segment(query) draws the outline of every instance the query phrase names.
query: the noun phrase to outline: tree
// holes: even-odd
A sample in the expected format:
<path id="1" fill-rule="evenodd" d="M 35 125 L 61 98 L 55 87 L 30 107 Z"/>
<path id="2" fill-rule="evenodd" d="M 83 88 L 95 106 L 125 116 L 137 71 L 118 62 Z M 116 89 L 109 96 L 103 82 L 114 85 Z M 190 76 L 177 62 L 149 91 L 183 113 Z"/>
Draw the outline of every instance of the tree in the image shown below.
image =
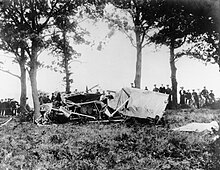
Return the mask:
<path id="1" fill-rule="evenodd" d="M 70 93 L 70 86 L 73 81 L 70 77 L 72 73 L 70 69 L 72 69 L 70 65 L 72 61 L 81 55 L 75 51 L 70 44 L 70 39 L 69 41 L 70 36 L 76 43 L 81 43 L 85 42 L 81 35 L 76 32 L 76 30 L 77 24 L 75 20 L 67 17 L 66 15 L 64 15 L 56 17 L 55 24 L 56 25 L 58 30 L 56 30 L 53 34 L 51 44 L 51 48 L 53 52 L 58 58 L 57 62 L 58 66 L 62 69 L 60 72 L 65 74 L 64 80 L 66 85 L 66 90 L 65 88 L 66 93 Z M 67 34 L 71 32 L 71 36 Z"/>
<path id="2" fill-rule="evenodd" d="M 203 11 L 205 12 L 199 14 L 204 16 L 203 17 L 209 18 L 209 22 L 208 26 L 204 26 L 204 22 L 201 22 L 200 29 L 202 28 L 202 30 L 198 36 L 194 36 L 190 38 L 188 42 L 192 44 L 191 45 L 188 49 L 184 50 L 177 54 L 177 55 L 182 56 L 184 55 L 199 59 L 205 61 L 205 63 L 209 63 L 218 64 L 220 69 L 220 16 L 220 1 L 209 0 L 205 1 L 202 3 L 199 1 L 195 1 L 195 0 L 192 2 L 196 3 L 193 8 L 194 10 L 193 12 Z"/>
<path id="3" fill-rule="evenodd" d="M 81 5 L 88 4 L 100 4 L 100 1 L 94 0 L 86 0 L 82 1 L 74 0 L 40 0 L 42 1 L 34 0 L 2 0 L 1 11 L 1 18 L 4 18 L 4 22 L 8 22 L 12 24 L 16 28 L 17 28 L 22 32 L 24 32 L 26 37 L 25 41 L 28 46 L 29 47 L 24 49 L 30 61 L 28 63 L 29 68 L 28 71 L 30 78 L 31 83 L 32 93 L 34 108 L 34 121 L 40 116 L 40 105 L 38 97 L 37 84 L 37 71 L 39 64 L 38 57 L 42 51 L 49 46 L 48 41 L 49 40 L 48 36 L 50 36 L 51 27 L 53 27 L 56 20 L 57 16 L 74 15 L 77 11 Z M 12 37 L 15 35 L 11 35 Z"/>
<path id="4" fill-rule="evenodd" d="M 177 104 L 177 84 L 176 73 L 177 69 L 175 65 L 176 59 L 181 56 L 175 54 L 175 49 L 180 47 L 191 37 L 197 37 L 203 33 L 206 29 L 206 26 L 210 24 L 211 20 L 207 17 L 205 17 L 203 8 L 195 11 L 194 7 L 190 4 L 184 3 L 184 1 L 168 1 L 164 0 L 159 8 L 161 12 L 160 13 L 157 18 L 157 22 L 156 26 L 158 30 L 151 38 L 151 41 L 155 42 L 156 44 L 160 44 L 168 46 L 170 51 L 170 63 L 171 73 L 172 91 L 173 103 L 173 107 L 176 108 Z"/>
<path id="5" fill-rule="evenodd" d="M 27 94 L 26 85 L 26 71 L 27 57 L 25 54 L 26 42 L 24 41 L 25 37 L 24 33 L 18 28 L 14 27 L 14 25 L 13 24 L 9 22 L 5 22 L 4 18 L 1 18 L 1 25 L 0 34 L 1 40 L 0 45 L 0 49 L 4 50 L 4 51 L 12 53 L 14 56 L 13 62 L 14 60 L 14 62 L 19 64 L 20 70 L 20 75 L 18 75 L 9 71 L 10 70 L 1 69 L 1 71 L 3 71 L 7 73 L 20 79 L 21 89 L 20 104 L 21 112 L 25 112 L 26 100 L 26 92 Z M 19 22 L 23 22 L 22 20 Z M 13 37 L 10 35 L 14 35 Z"/>
<path id="6" fill-rule="evenodd" d="M 209 32 L 205 33 L 200 36 L 197 37 L 195 41 L 195 39 L 189 41 L 193 44 L 189 48 L 178 53 L 176 54 L 179 56 L 187 56 L 191 58 L 195 58 L 201 60 L 205 62 L 205 64 L 209 63 L 214 64 L 218 64 L 219 68 L 219 72 L 220 70 L 220 45 L 219 38 L 220 40 L 220 35 L 218 32 L 212 31 L 214 32 Z"/>
<path id="7" fill-rule="evenodd" d="M 149 42 L 147 41 L 149 36 L 151 28 L 153 28 L 155 23 L 155 16 L 157 15 L 158 11 L 158 1 L 148 0 L 110 0 L 110 3 L 114 5 L 116 8 L 121 9 L 121 14 L 125 14 L 121 17 L 116 13 L 117 14 L 113 13 L 111 15 L 107 16 L 106 17 L 108 22 L 110 22 L 109 28 L 110 27 L 114 27 L 125 33 L 130 40 L 132 44 L 136 49 L 136 58 L 137 56 L 136 65 L 136 70 L 134 82 L 136 88 L 140 88 L 141 86 L 141 79 L 142 57 L 142 50 Z M 131 32 L 135 33 L 135 38 L 133 38 Z"/>
<path id="8" fill-rule="evenodd" d="M 29 47 L 25 49 L 25 51 L 30 60 L 28 64 L 30 69 L 28 70 L 30 78 L 31 83 L 32 93 L 34 108 L 34 121 L 40 116 L 40 105 L 38 97 L 37 88 L 37 71 L 39 64 L 38 57 L 41 51 L 47 47 L 48 45 L 47 41 L 48 39 L 47 35 L 50 34 L 50 27 L 54 24 L 56 16 L 63 15 L 72 15 L 76 12 L 78 7 L 83 3 L 88 3 L 87 1 L 67 0 L 43 0 L 39 1 L 35 0 L 3 0 L 1 8 L 1 17 L 5 19 L 5 21 L 12 23 L 16 27 L 20 29 L 18 30 L 24 31 L 26 36 L 27 36 L 26 41 Z M 23 22 L 21 23 L 21 19 Z"/>

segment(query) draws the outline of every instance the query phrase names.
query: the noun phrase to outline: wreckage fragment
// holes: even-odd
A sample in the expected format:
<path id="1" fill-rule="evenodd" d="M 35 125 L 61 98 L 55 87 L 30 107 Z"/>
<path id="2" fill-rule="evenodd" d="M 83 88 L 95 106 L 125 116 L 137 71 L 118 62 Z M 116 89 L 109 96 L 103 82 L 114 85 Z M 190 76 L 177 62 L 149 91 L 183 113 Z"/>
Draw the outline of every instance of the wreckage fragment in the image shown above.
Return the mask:
<path id="1" fill-rule="evenodd" d="M 100 94 L 76 94 L 69 96 L 65 97 L 64 101 L 63 102 L 63 106 L 57 107 L 53 106 L 53 104 L 49 103 L 41 105 L 41 114 L 42 116 L 38 119 L 36 121 L 37 124 L 59 123 L 65 123 L 72 120 L 77 120 L 81 119 L 88 120 L 97 120 L 106 119 L 109 117 L 105 114 L 104 113 L 106 108 L 106 104 L 101 101 L 100 100 Z"/>
<path id="2" fill-rule="evenodd" d="M 142 118 L 148 118 L 146 117 L 154 118 L 157 116 L 162 117 L 164 111 L 168 101 L 168 95 L 166 94 L 149 91 L 135 88 L 122 88 L 117 94 L 116 92 L 115 98 L 109 101 L 109 107 L 113 108 L 115 110 L 120 112 L 124 115 L 133 117 Z"/>
<path id="3" fill-rule="evenodd" d="M 64 122 L 72 120 L 99 120 L 97 121 L 104 120 L 119 120 L 124 119 L 125 116 L 131 117 L 142 118 L 149 118 L 162 117 L 164 111 L 167 104 L 168 95 L 166 94 L 158 93 L 139 89 L 131 88 L 122 88 L 115 96 L 113 99 L 108 98 L 105 100 L 100 100 L 101 94 L 76 94 L 69 96 L 65 97 L 64 106 L 60 106 L 59 108 L 53 108 L 51 104 L 44 104 L 42 112 L 41 122 L 49 122 Z"/>
<path id="4" fill-rule="evenodd" d="M 198 123 L 196 122 L 190 123 L 186 125 L 172 129 L 175 131 L 179 131 L 194 132 L 201 132 L 206 131 L 206 130 L 211 132 L 212 133 L 214 131 L 219 131 L 219 126 L 217 122 L 215 121 L 213 121 L 209 123 Z"/>

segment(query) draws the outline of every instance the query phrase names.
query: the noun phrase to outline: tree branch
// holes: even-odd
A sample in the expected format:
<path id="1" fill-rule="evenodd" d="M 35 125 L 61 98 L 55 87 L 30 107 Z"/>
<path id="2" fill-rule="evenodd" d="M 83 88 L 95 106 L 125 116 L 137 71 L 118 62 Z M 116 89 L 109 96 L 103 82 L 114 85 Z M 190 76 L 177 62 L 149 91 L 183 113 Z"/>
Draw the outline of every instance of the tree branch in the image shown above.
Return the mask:
<path id="1" fill-rule="evenodd" d="M 146 31 L 142 32 L 141 42 L 140 40 L 141 44 L 143 44 L 145 38 L 146 32 L 144 32 Z"/>
<path id="2" fill-rule="evenodd" d="M 7 73 L 11 75 L 20 79 L 21 77 L 15 74 L 10 72 L 11 71 L 5 70 L 0 68 L 0 71 Z"/>
<path id="3" fill-rule="evenodd" d="M 182 42 L 176 46 L 175 47 L 175 48 L 179 48 L 180 47 L 185 43 L 186 39 L 187 36 L 184 36 L 184 38 Z"/>
<path id="4" fill-rule="evenodd" d="M 45 21 L 39 29 L 38 31 L 40 32 L 46 25 L 49 21 L 52 15 L 54 9 L 58 2 L 59 1 L 55 1 L 54 5 L 51 6 L 51 9 L 46 20 Z"/>
<path id="5" fill-rule="evenodd" d="M 135 49 L 137 47 L 134 43 L 132 38 L 125 30 L 121 31 L 125 34 L 130 41 L 133 47 L 134 45 Z"/>

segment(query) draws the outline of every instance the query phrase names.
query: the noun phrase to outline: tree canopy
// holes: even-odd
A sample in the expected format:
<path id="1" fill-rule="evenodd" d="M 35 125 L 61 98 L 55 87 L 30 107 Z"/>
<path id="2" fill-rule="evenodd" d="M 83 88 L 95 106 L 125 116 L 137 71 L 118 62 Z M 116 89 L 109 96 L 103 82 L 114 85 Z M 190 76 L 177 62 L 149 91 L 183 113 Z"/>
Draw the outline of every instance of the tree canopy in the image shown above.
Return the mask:
<path id="1" fill-rule="evenodd" d="M 160 6 L 158 8 L 160 9 L 155 19 L 155 26 L 156 30 L 154 35 L 150 38 L 153 43 L 159 44 L 168 46 L 170 50 L 170 56 L 171 78 L 172 86 L 173 102 L 174 108 L 177 104 L 177 88 L 176 71 L 177 69 L 175 65 L 175 61 L 178 57 L 182 56 L 182 50 L 179 54 L 175 53 L 175 49 L 180 48 L 185 42 L 192 43 L 192 42 L 196 43 L 200 40 L 198 39 L 201 35 L 212 31 L 216 24 L 211 16 L 207 15 L 207 9 L 201 6 L 196 7 L 187 1 L 177 1 L 175 0 L 171 1 L 165 0 L 161 0 Z"/>
<path id="2" fill-rule="evenodd" d="M 34 116 L 35 120 L 39 116 L 40 110 L 39 112 L 40 107 L 38 98 L 37 85 L 37 70 L 39 65 L 38 56 L 43 50 L 49 46 L 49 38 L 51 35 L 51 27 L 54 27 L 56 20 L 62 16 L 68 16 L 76 14 L 80 6 L 88 4 L 94 5 L 95 4 L 100 4 L 100 1 L 92 0 L 81 0 L 83 1 L 75 0 L 40 0 L 42 1 L 34 0 L 3 0 L 1 6 L 0 12 L 2 24 L 10 23 L 14 30 L 18 30 L 18 32 L 23 33 L 25 36 L 23 40 L 26 42 L 26 46 L 25 51 L 29 59 L 29 72 L 32 90 L 32 94 L 35 112 Z M 9 35 L 12 37 L 17 36 L 14 34 Z"/>
<path id="3" fill-rule="evenodd" d="M 106 17 L 110 28 L 116 28 L 121 31 L 125 33 L 126 35 L 130 40 L 132 44 L 136 49 L 136 53 L 137 58 L 136 63 L 136 70 L 135 74 L 134 83 L 136 88 L 140 88 L 141 86 L 141 80 L 142 58 L 142 48 L 149 43 L 148 39 L 149 37 L 149 33 L 151 33 L 151 29 L 154 27 L 156 15 L 158 14 L 158 10 L 159 10 L 158 6 L 160 3 L 160 1 L 145 0 L 139 1 L 141 0 L 110 0 L 107 2 L 109 2 L 118 9 L 120 9 L 122 13 L 118 14 L 112 13 L 111 15 L 107 15 Z"/>

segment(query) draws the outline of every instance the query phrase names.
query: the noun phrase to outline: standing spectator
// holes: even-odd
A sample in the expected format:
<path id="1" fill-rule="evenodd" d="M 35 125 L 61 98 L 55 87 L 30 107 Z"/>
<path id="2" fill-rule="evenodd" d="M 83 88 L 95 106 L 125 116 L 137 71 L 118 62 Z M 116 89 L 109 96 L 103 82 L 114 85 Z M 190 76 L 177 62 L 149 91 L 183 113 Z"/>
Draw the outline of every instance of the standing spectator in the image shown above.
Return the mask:
<path id="1" fill-rule="evenodd" d="M 2 104 L 2 116 L 5 116 L 6 114 L 5 115 L 6 111 L 7 99 L 5 99 Z"/>
<path id="2" fill-rule="evenodd" d="M 159 92 L 159 90 L 156 85 L 155 83 L 154 86 L 153 91 L 155 92 Z"/>
<path id="3" fill-rule="evenodd" d="M 172 91 L 170 87 L 169 86 L 168 84 L 165 91 L 166 94 L 171 94 Z"/>
<path id="4" fill-rule="evenodd" d="M 59 102 L 63 101 L 62 100 L 60 92 L 58 92 L 56 96 L 56 99 L 55 100 Z"/>
<path id="5" fill-rule="evenodd" d="M 206 86 L 205 85 L 202 91 L 201 90 L 201 94 L 205 99 L 205 106 L 206 104 L 206 107 L 209 102 L 209 93 L 207 89 L 206 90 Z"/>
<path id="6" fill-rule="evenodd" d="M 145 90 L 148 90 L 147 86 L 145 86 Z"/>
<path id="7" fill-rule="evenodd" d="M 102 95 L 106 96 L 106 93 L 104 89 L 102 92 Z"/>
<path id="8" fill-rule="evenodd" d="M 181 86 L 181 90 L 179 91 L 180 97 L 180 103 L 181 105 L 185 105 L 185 97 L 186 93 L 183 86 L 182 88 Z"/>
<path id="9" fill-rule="evenodd" d="M 6 116 L 11 115 L 10 101 L 10 99 L 6 99 L 5 110 L 5 114 Z"/>
<path id="10" fill-rule="evenodd" d="M 10 102 L 11 112 L 12 110 L 12 115 L 16 115 L 17 113 L 17 109 L 19 105 L 19 103 L 17 101 L 13 100 Z"/>
<path id="11" fill-rule="evenodd" d="M 213 103 L 215 102 L 215 96 L 213 92 L 213 90 L 210 90 L 209 96 L 212 104 Z"/>
<path id="12" fill-rule="evenodd" d="M 41 106 L 43 103 L 43 94 L 41 93 L 39 93 L 39 98 L 38 96 L 40 104 Z"/>
<path id="13" fill-rule="evenodd" d="M 54 103 L 55 107 L 58 107 L 62 106 L 62 100 L 60 92 L 58 92 L 56 96 L 55 101 Z"/>
<path id="14" fill-rule="evenodd" d="M 171 109 L 172 107 L 172 91 L 170 87 L 169 86 L 168 84 L 167 87 L 165 91 L 165 93 L 169 95 L 168 98 L 168 102 L 167 109 Z"/>
<path id="15" fill-rule="evenodd" d="M 51 101 L 49 97 L 50 96 L 45 94 L 44 99 L 44 103 L 51 103 Z"/>
<path id="16" fill-rule="evenodd" d="M 199 103 L 200 107 L 204 105 L 204 101 L 202 96 L 201 93 L 200 89 L 197 89 L 197 94 L 199 99 Z"/>
<path id="17" fill-rule="evenodd" d="M 3 99 L 1 99 L 0 102 L 0 115 L 3 115 Z"/>
<path id="18" fill-rule="evenodd" d="M 99 91 L 99 89 L 96 89 L 96 94 L 101 94 Z"/>
<path id="19" fill-rule="evenodd" d="M 164 87 L 162 83 L 160 88 L 159 89 L 160 94 L 161 93 L 165 93 L 166 91 L 165 87 Z"/>
<path id="20" fill-rule="evenodd" d="M 55 94 L 53 92 L 50 100 L 52 101 L 50 102 L 53 102 L 55 101 Z"/>
<path id="21" fill-rule="evenodd" d="M 48 103 L 47 102 L 47 96 L 48 95 L 44 94 L 43 93 L 42 98 L 43 103 L 42 104 Z"/>
<path id="22" fill-rule="evenodd" d="M 186 95 L 186 105 L 187 103 L 190 107 L 192 99 L 192 95 L 190 91 L 191 90 L 187 90 Z"/>
<path id="23" fill-rule="evenodd" d="M 197 93 L 196 93 L 194 89 L 192 91 L 192 96 L 194 100 L 194 106 L 195 104 L 198 110 L 200 108 L 199 101 L 199 97 Z"/>

